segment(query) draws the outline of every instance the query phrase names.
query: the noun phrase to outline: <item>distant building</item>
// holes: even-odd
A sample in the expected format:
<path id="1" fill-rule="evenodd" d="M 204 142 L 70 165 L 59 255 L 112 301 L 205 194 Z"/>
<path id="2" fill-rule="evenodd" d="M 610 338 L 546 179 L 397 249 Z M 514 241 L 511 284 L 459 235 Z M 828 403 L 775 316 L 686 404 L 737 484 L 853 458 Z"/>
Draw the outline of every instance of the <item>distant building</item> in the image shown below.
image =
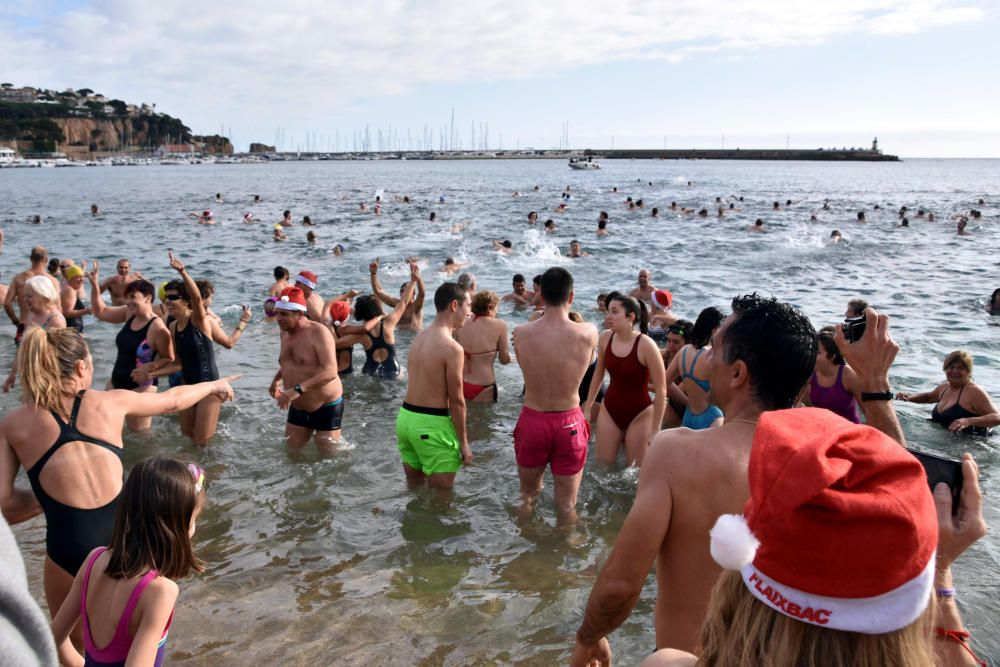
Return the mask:
<path id="1" fill-rule="evenodd" d="M 154 153 L 156 157 L 185 156 L 189 156 L 195 153 L 195 146 L 191 144 L 166 144 L 158 147 Z"/>
<path id="2" fill-rule="evenodd" d="M 23 88 L 14 88 L 0 89 L 0 101 L 24 103 L 31 103 L 35 101 L 36 94 L 36 90 L 28 86 Z"/>

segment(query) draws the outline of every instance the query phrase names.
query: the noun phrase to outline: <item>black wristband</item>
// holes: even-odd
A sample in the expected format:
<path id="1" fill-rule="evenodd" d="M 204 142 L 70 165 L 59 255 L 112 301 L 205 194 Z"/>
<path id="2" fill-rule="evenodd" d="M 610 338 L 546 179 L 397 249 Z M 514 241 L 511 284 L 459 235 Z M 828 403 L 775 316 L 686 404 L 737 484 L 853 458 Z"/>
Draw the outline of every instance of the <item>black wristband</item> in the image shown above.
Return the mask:
<path id="1" fill-rule="evenodd" d="M 894 395 L 891 391 L 885 391 L 883 392 L 865 392 L 861 393 L 861 397 L 862 401 L 887 401 L 892 400 Z"/>
<path id="2" fill-rule="evenodd" d="M 300 384 L 293 385 L 293 389 L 301 395 L 305 393 Z"/>

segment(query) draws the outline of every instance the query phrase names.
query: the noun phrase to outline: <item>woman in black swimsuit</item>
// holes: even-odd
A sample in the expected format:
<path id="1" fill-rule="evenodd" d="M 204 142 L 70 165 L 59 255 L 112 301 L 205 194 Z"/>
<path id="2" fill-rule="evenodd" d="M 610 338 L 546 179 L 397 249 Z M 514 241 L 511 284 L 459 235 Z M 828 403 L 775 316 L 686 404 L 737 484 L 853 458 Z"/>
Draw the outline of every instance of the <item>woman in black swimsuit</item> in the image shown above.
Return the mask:
<path id="1" fill-rule="evenodd" d="M 338 336 L 342 331 L 344 336 L 352 334 L 365 334 L 364 339 L 360 341 L 365 350 L 366 361 L 362 369 L 363 374 L 376 377 L 391 379 L 398 377 L 401 369 L 396 357 L 394 330 L 413 295 L 416 280 L 413 276 L 413 265 L 411 265 L 411 279 L 407 284 L 395 308 L 387 314 L 383 314 L 379 300 L 375 295 L 364 295 L 355 300 L 354 315 L 356 320 L 363 322 L 360 326 L 341 326 L 338 330 Z"/>
<path id="2" fill-rule="evenodd" d="M 153 298 L 156 290 L 152 284 L 142 279 L 129 282 L 124 291 L 125 306 L 106 307 L 101 294 L 99 275 L 99 263 L 95 260 L 93 270 L 88 274 L 91 284 L 91 295 L 93 312 L 96 318 L 102 321 L 124 325 L 116 337 L 117 355 L 107 389 L 126 389 L 138 392 L 156 392 L 156 379 L 136 382 L 133 376 L 137 368 L 144 367 L 147 371 L 171 363 L 174 358 L 173 346 L 169 330 L 161 318 L 153 313 Z M 129 417 L 126 422 L 130 431 L 140 431 L 150 429 L 152 417 Z"/>
<path id="3" fill-rule="evenodd" d="M 76 573 L 91 549 L 107 544 L 111 537 L 117 500 L 122 488 L 123 472 L 121 457 L 123 423 L 128 416 L 147 417 L 186 408 L 211 395 L 226 401 L 234 396 L 227 379 L 158 393 L 92 390 L 93 362 L 84 338 L 74 330 L 33 328 L 26 333 L 17 355 L 24 404 L 8 412 L 0 425 L 0 509 L 11 524 L 22 522 L 44 512 L 46 519 L 46 558 L 44 568 L 44 589 L 48 607 L 54 615 L 70 590 Z M 32 489 L 16 488 L 13 481 L 23 465 Z"/>
<path id="4" fill-rule="evenodd" d="M 1000 424 L 1000 414 L 987 393 L 972 381 L 973 360 L 967 351 L 957 350 L 946 356 L 943 365 L 947 381 L 930 391 L 916 394 L 901 392 L 896 395 L 896 399 L 917 403 L 935 403 L 930 419 L 954 432 L 964 431 L 977 435 L 987 435 L 989 429 Z"/>
<path id="5" fill-rule="evenodd" d="M 165 300 L 167 312 L 173 319 L 169 325 L 174 347 L 174 362 L 161 365 L 157 362 L 136 370 L 133 378 L 140 383 L 150 378 L 168 376 L 180 370 L 185 386 L 217 381 L 219 374 L 216 366 L 212 336 L 213 326 L 202 296 L 193 278 L 187 273 L 183 262 L 169 253 L 171 267 L 178 271 L 182 279 L 169 282 L 165 287 Z M 205 446 L 215 433 L 221 404 L 217 397 L 210 394 L 196 404 L 180 412 L 181 430 L 196 446 Z M 246 319 L 242 319 L 237 328 L 241 331 L 246 328 Z M 249 311 L 245 309 L 242 317 L 249 318 Z"/>

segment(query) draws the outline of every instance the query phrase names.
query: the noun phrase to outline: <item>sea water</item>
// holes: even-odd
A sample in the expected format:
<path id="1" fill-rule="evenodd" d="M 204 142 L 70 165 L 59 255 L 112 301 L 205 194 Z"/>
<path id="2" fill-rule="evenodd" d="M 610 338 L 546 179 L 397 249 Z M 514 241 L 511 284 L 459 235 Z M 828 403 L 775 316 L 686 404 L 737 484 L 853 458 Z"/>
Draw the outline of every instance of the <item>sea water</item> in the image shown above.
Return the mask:
<path id="1" fill-rule="evenodd" d="M 481 289 L 509 292 L 512 273 L 531 277 L 556 264 L 570 269 L 576 279 L 575 308 L 592 322 L 598 292 L 633 288 L 639 268 L 650 267 L 655 286 L 673 291 L 675 312 L 693 321 L 704 306 L 726 308 L 734 295 L 754 291 L 776 295 L 802 309 L 817 327 L 842 321 L 847 300 L 860 296 L 891 316 L 891 332 L 901 349 L 890 375 L 894 391 L 924 391 L 944 381 L 941 360 L 951 349 L 967 348 L 975 359 L 975 380 L 1000 401 L 999 324 L 983 307 L 1000 280 L 997 269 L 1000 162 L 984 160 L 908 160 L 901 163 L 606 161 L 601 171 L 573 172 L 561 160 L 327 162 L 0 171 L 0 220 L 6 235 L 0 265 L 5 280 L 27 267 L 30 247 L 42 242 L 53 256 L 101 260 L 102 277 L 110 277 L 120 256 L 155 284 L 175 277 L 166 260 L 168 247 L 217 288 L 214 307 L 231 330 L 244 302 L 254 306 L 254 321 L 233 352 L 217 348 L 221 374 L 241 373 L 234 402 L 223 406 L 217 437 L 202 451 L 180 436 L 177 417 L 157 418 L 151 435 L 125 435 L 126 466 L 153 454 L 186 456 L 207 467 L 209 503 L 199 521 L 196 542 L 207 572 L 183 580 L 168 649 L 171 664 L 506 664 L 554 664 L 567 660 L 588 595 L 634 497 L 636 472 L 586 469 L 579 498 L 580 522 L 572 531 L 556 526 L 550 480 L 533 518 L 520 519 L 512 432 L 520 406 L 521 375 L 515 364 L 497 370 L 501 396 L 496 406 L 470 405 L 468 423 L 475 464 L 459 473 L 451 503 L 406 488 L 395 445 L 394 422 L 406 382 L 345 376 L 344 447 L 332 458 L 288 455 L 282 440 L 285 417 L 266 392 L 278 364 L 277 327 L 263 322 L 260 306 L 275 265 L 318 273 L 321 295 L 369 289 L 367 263 L 378 257 L 383 288 L 393 294 L 407 277 L 405 257 L 420 256 L 429 295 L 446 278 L 436 271 L 447 256 L 470 262 Z M 955 568 L 959 600 L 980 656 L 1000 660 L 999 542 L 995 532 L 970 549 Z M 910 443 L 954 457 L 970 450 L 980 462 L 988 523 L 999 526 L 996 438 L 955 437 L 927 420 L 930 405 L 896 404 Z M 629 620 L 610 637 L 615 655 L 626 664 L 636 663 L 654 648 L 652 577 Z M 86 320 L 99 388 L 104 386 L 114 362 L 117 326 Z M 41 600 L 44 519 L 16 526 L 33 590 Z M 313 218 L 318 244 L 309 246 L 302 226 L 291 227 L 286 244 L 271 241 L 272 227 L 286 210 Z M 957 236 L 951 215 L 981 209 L 966 238 Z M 0 364 L 11 364 L 13 327 L 0 340 Z M 186 214 L 210 209 L 220 224 L 202 227 Z M 609 237 L 594 236 L 599 211 L 610 213 Z M 505 303 L 499 314 L 513 326 L 528 318 Z M 565 258 L 570 240 L 579 238 L 589 257 Z M 707 218 L 671 212 L 669 203 L 710 212 Z M 491 240 L 512 240 L 512 256 L 492 252 Z M 403 366 L 413 334 L 396 332 Z M 572 193 L 567 212 L 553 213 L 567 185 Z M 910 228 L 899 228 L 898 208 L 909 206 Z M 746 229 L 761 216 L 768 233 L 750 235 Z M 644 200 L 643 210 L 627 211 L 625 197 Z M 736 208 L 719 219 L 715 197 Z M 376 191 L 382 191 L 382 216 L 371 213 Z M 836 227 L 846 239 L 837 246 L 825 242 Z M 558 223 L 553 235 L 540 230 L 547 217 Z M 915 215 L 920 207 L 937 215 L 934 223 Z M 0 409 L 13 407 L 17 397 L 0 396 Z M 329 252 L 338 241 L 347 247 L 342 258 Z M 537 228 L 526 223 L 532 209 L 540 214 Z M 36 212 L 46 221 L 39 227 L 27 223 Z M 857 211 L 866 210 L 868 224 L 856 223 Z M 249 210 L 258 223 L 240 222 Z M 424 321 L 434 314 L 428 297 Z"/>

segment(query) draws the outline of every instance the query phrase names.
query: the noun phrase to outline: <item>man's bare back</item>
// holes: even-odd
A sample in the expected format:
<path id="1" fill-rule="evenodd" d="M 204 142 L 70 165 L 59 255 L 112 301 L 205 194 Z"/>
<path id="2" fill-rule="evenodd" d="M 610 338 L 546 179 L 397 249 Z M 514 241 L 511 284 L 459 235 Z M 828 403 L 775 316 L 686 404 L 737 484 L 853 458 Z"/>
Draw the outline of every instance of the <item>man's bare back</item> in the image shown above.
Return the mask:
<path id="1" fill-rule="evenodd" d="M 579 387 L 589 365 L 598 339 L 597 330 L 589 323 L 578 324 L 567 319 L 568 306 L 561 307 L 549 306 L 541 318 L 514 328 L 513 337 L 517 360 L 523 372 L 525 384 L 524 406 L 542 412 L 567 411 L 579 406 Z"/>
<path id="2" fill-rule="evenodd" d="M 463 364 L 463 349 L 444 328 L 430 327 L 417 334 L 410 348 L 408 366 L 408 381 L 406 402 L 418 406 L 434 408 L 449 408 L 447 377 L 447 367 L 456 363 Z"/>
<path id="3" fill-rule="evenodd" d="M 657 460 L 656 474 L 643 482 L 668 488 L 672 508 L 668 531 L 660 546 L 656 561 L 657 590 L 661 592 L 657 597 L 655 624 L 657 648 L 673 647 L 693 652 L 714 585 L 721 572 L 709 552 L 709 531 L 721 514 L 740 514 L 749 495 L 747 469 L 754 428 L 752 424 L 736 422 L 717 428 L 697 431 L 677 429 L 660 433 L 647 452 L 644 467 L 651 460 Z"/>

